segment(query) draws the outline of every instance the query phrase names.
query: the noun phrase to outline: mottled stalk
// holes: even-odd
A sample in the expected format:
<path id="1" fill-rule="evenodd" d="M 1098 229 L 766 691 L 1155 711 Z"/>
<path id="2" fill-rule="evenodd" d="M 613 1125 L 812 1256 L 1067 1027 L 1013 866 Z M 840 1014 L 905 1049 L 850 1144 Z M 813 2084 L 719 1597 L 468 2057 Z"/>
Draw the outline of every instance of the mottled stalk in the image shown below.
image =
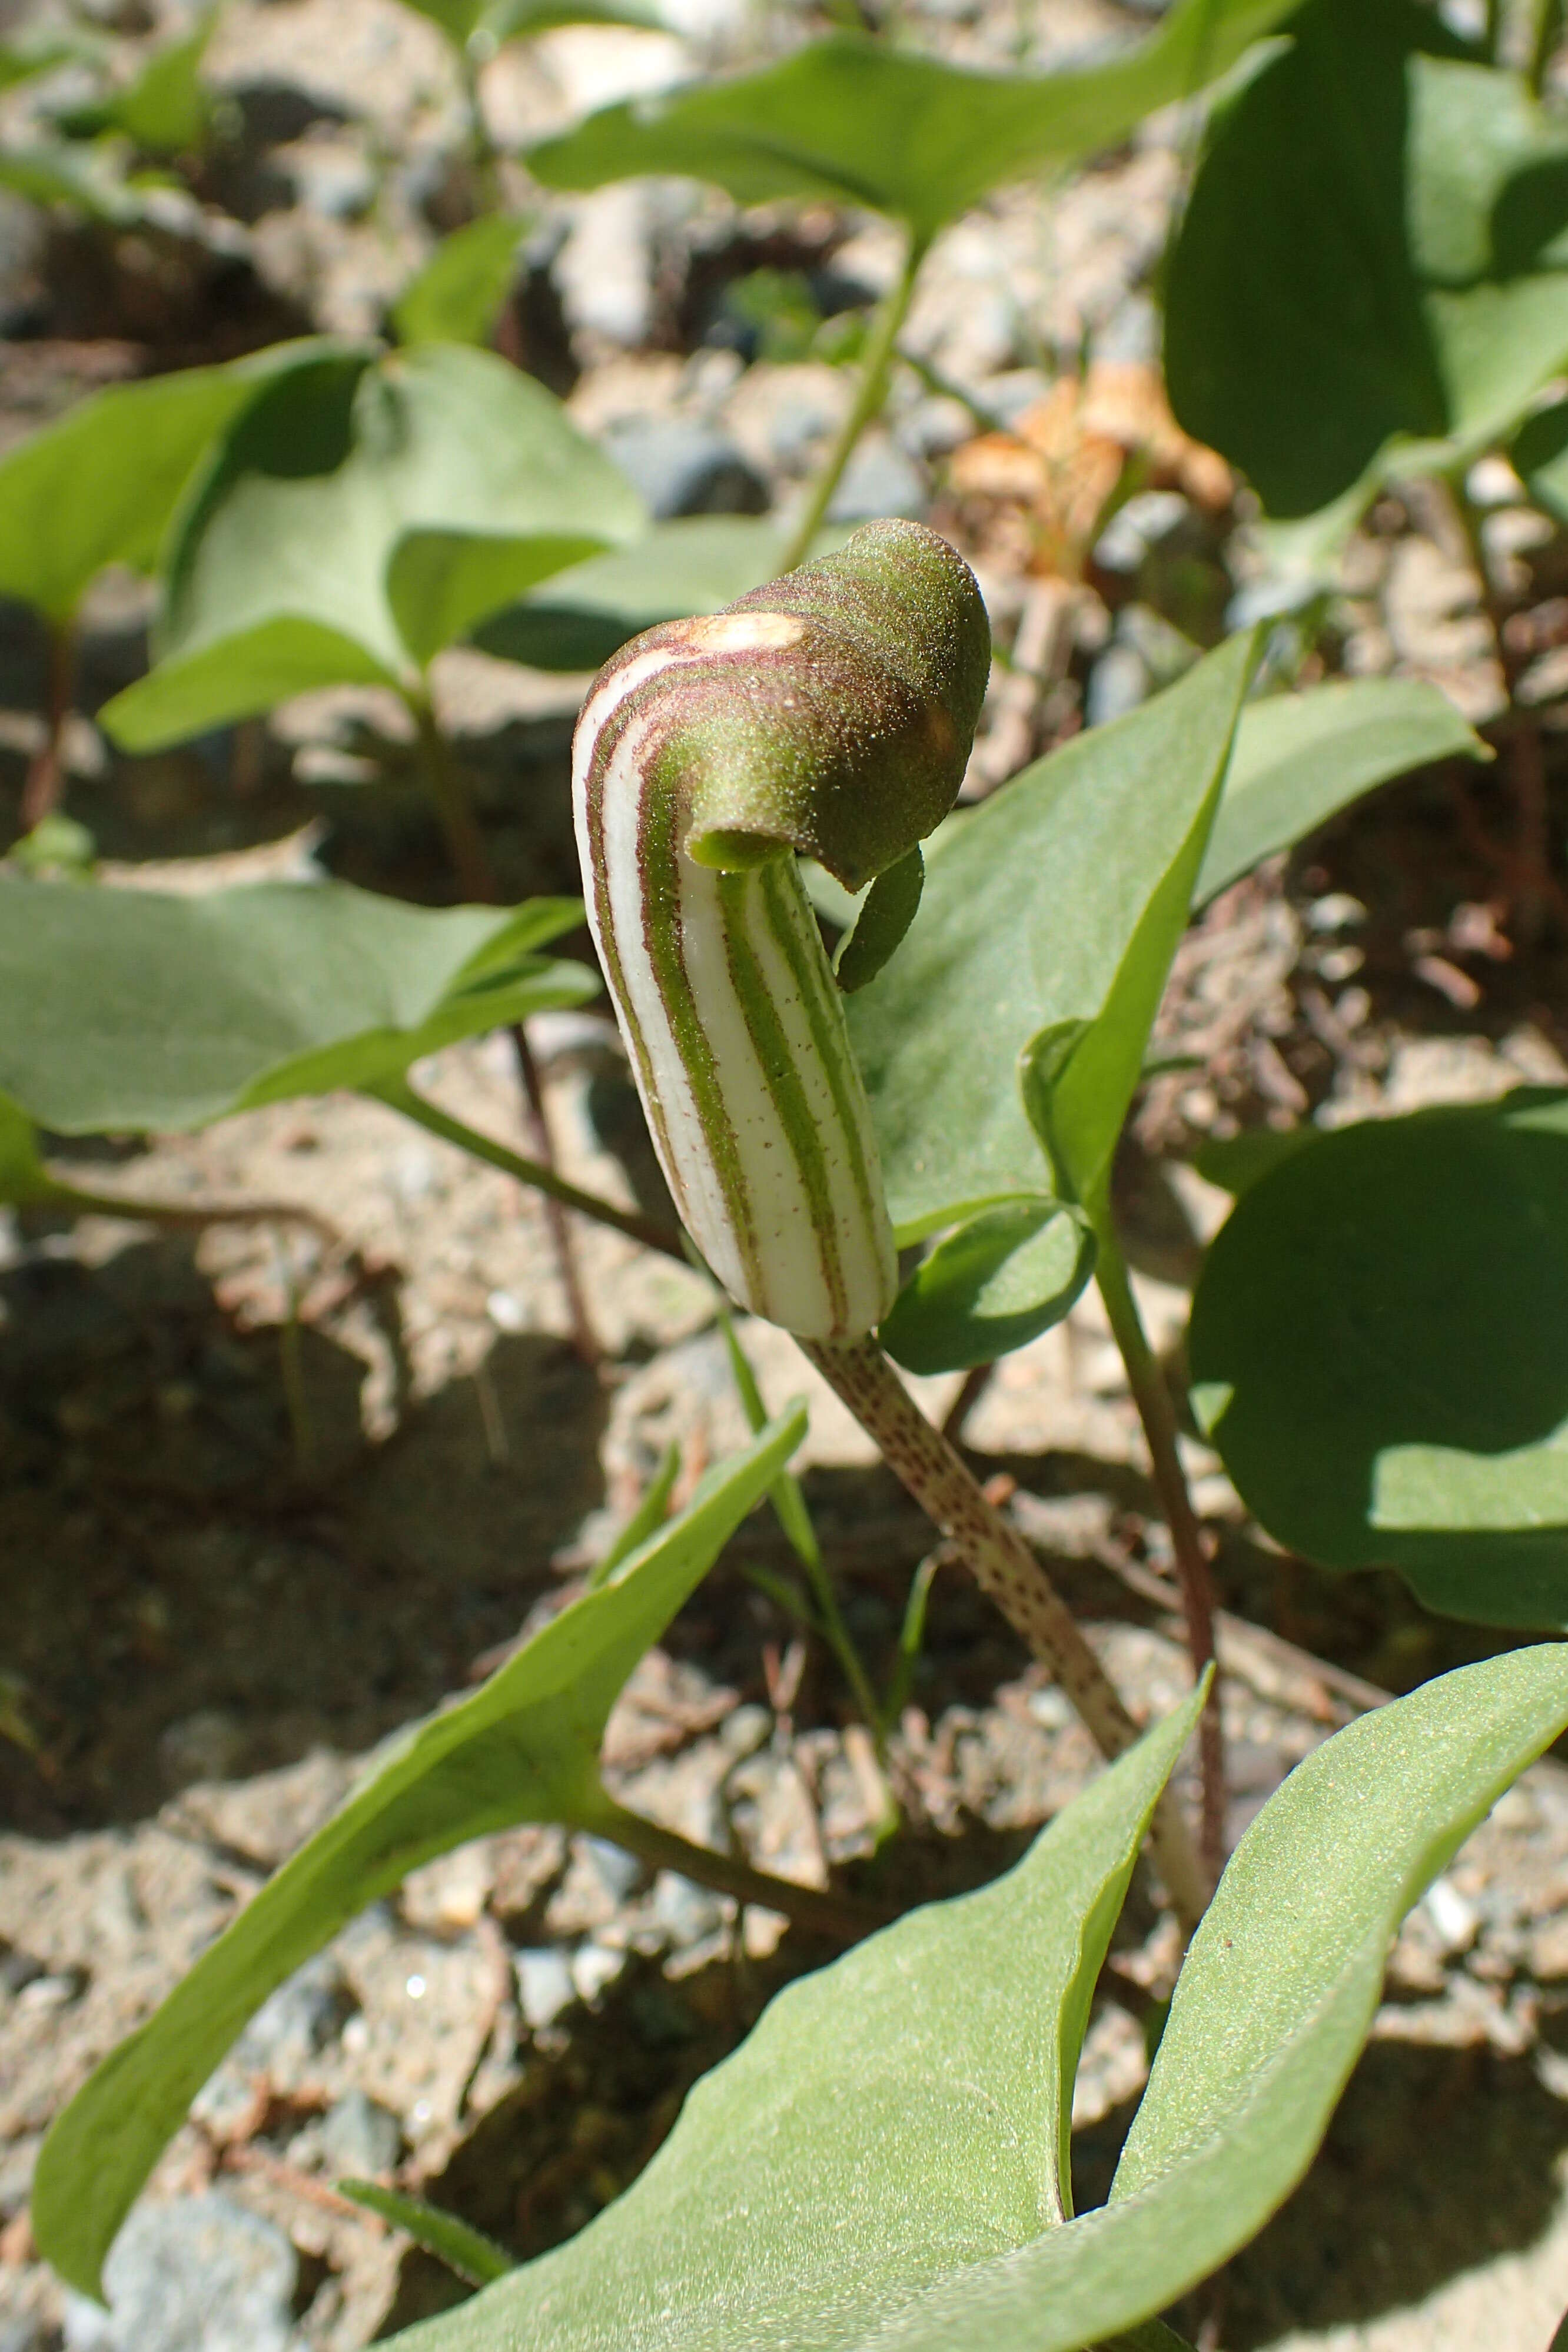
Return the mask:
<path id="1" fill-rule="evenodd" d="M 1103 1755 L 1113 1759 L 1135 1742 L 1141 1731 L 1026 1539 L 992 1505 L 946 1438 L 921 1413 L 877 1342 L 868 1338 L 847 1346 L 800 1341 L 804 1351 L 874 1441 L 889 1468 L 954 1549 L 1035 1656 L 1048 1667 Z M 1150 1839 L 1173 1906 L 1188 1928 L 1201 1916 L 1211 1889 L 1174 1799 L 1167 1792 L 1155 1814 Z"/>

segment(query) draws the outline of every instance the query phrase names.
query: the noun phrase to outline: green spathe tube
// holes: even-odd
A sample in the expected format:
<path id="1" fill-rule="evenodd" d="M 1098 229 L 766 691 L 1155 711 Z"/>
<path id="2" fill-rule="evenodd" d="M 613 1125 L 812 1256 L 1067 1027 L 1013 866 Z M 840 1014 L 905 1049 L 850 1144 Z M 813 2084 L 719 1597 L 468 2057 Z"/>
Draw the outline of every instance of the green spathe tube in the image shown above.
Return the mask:
<path id="1" fill-rule="evenodd" d="M 853 891 L 908 855 L 950 809 L 961 783 L 989 671 L 989 625 L 973 573 L 943 540 L 917 524 L 890 520 L 864 527 L 839 551 L 752 593 L 721 614 L 662 625 L 631 642 L 598 675 L 584 706 L 574 746 L 574 811 L 589 918 L 671 1195 L 706 1262 L 740 1305 L 809 1340 L 837 1343 L 864 1335 L 889 1311 L 897 1284 L 892 1236 L 868 1111 L 832 974 L 795 871 L 795 853 L 812 856 Z"/>

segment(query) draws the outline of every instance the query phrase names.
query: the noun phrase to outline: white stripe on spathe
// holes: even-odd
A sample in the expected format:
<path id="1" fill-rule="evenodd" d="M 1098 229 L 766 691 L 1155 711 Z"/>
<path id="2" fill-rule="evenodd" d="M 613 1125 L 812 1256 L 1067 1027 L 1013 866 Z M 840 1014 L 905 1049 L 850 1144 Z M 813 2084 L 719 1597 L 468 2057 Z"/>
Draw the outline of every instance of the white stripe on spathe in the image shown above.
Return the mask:
<path id="1" fill-rule="evenodd" d="M 680 857 L 681 954 L 692 1009 L 711 1050 L 740 1170 L 744 1232 L 731 1235 L 728 1212 L 713 1238 L 734 1252 L 742 1288 L 737 1295 L 756 1312 L 797 1330 L 832 1330 L 837 1322 L 806 1189 L 733 980 L 728 931 L 733 923 L 757 953 L 767 928 L 761 873 L 726 878 Z M 707 1138 L 698 1129 L 693 1150 L 705 1176 L 712 1170 Z M 691 1233 L 710 1265 L 709 1236 L 692 1215 Z"/>
<path id="2" fill-rule="evenodd" d="M 739 1178 L 737 1201 L 724 1183 L 678 1040 L 677 1023 L 649 952 L 649 925 L 661 918 L 646 901 L 642 839 L 655 751 L 665 739 L 670 710 L 653 688 L 659 677 L 700 661 L 781 652 L 799 642 L 808 625 L 796 616 L 748 612 L 686 623 L 678 640 L 626 657 L 590 695 L 578 723 L 574 757 L 574 810 L 594 934 L 608 975 L 619 965 L 618 1007 L 667 1181 L 697 1245 L 718 1278 L 742 1305 L 808 1339 L 840 1339 L 868 1331 L 889 1308 L 895 1287 L 895 1264 L 865 1101 L 826 956 L 791 864 L 784 900 L 829 1034 L 845 1058 L 839 1085 L 855 1108 L 856 1136 L 847 1137 L 797 979 L 775 937 L 763 872 L 726 877 L 679 856 L 675 940 L 690 1012 L 710 1048 Z M 737 926 L 755 959 L 812 1118 L 810 1131 L 792 1139 L 734 982 L 729 926 Z M 800 1161 L 805 1156 L 823 1171 L 830 1211 L 827 1231 L 820 1231 Z M 871 1176 L 871 1214 L 857 1179 L 857 1148 Z"/>

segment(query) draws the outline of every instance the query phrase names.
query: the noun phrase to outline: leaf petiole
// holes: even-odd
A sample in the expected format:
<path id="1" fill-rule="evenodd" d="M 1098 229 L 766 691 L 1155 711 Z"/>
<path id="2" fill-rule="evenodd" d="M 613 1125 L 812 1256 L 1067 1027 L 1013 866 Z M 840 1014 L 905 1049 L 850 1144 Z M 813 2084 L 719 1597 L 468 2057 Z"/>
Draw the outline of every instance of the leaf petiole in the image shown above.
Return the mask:
<path id="1" fill-rule="evenodd" d="M 628 1238 L 685 1264 L 687 1256 L 679 1236 L 633 1211 L 626 1211 L 571 1183 L 540 1162 L 526 1158 L 442 1110 L 400 1078 L 384 1080 L 363 1091 L 384 1102 L 432 1133 L 573 1210 L 625 1234 Z"/>
<path id="2" fill-rule="evenodd" d="M 911 233 L 900 272 L 882 301 L 869 332 L 861 375 L 853 402 L 827 453 L 778 568 L 783 575 L 804 562 L 826 516 L 831 501 L 861 436 L 880 413 L 886 400 L 898 339 L 907 317 L 918 276 L 930 245 L 929 236 Z"/>

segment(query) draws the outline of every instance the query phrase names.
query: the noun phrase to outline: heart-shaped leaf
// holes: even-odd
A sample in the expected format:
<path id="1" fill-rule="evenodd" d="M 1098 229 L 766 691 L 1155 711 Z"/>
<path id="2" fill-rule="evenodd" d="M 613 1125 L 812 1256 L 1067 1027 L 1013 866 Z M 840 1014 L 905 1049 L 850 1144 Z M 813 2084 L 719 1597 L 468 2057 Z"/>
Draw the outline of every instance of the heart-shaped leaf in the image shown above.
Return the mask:
<path id="1" fill-rule="evenodd" d="M 1246 1502 L 1278 1541 L 1330 1568 L 1397 1567 L 1430 1607 L 1491 1623 L 1535 1627 L 1568 1624 L 1568 1391 L 1560 1337 L 1568 1313 L 1568 1092 L 1521 1090 L 1497 1104 L 1431 1110 L 1312 1137 L 1251 1181 L 1210 1251 L 1195 1297 L 1190 1340 L 1195 1405 Z"/>
<path id="2" fill-rule="evenodd" d="M 334 1816 L 291 1857 L 196 1962 L 155 2013 L 99 2066 L 53 2126 L 38 2161 L 30 2210 L 37 2242 L 61 2275 L 88 2294 L 98 2294 L 102 2258 L 150 2168 L 203 2083 L 267 1994 L 367 1905 L 423 1863 L 471 1839 L 522 1821 L 553 1821 L 602 1832 L 612 1811 L 597 1780 L 596 1757 L 610 1712 L 627 1676 L 711 1566 L 730 1536 L 783 1468 L 805 1432 L 802 1406 L 770 1424 L 746 1451 L 708 1475 L 687 1509 L 619 1567 L 613 1577 L 553 1617 L 473 1695 L 404 1734 Z"/>
<path id="3" fill-rule="evenodd" d="M 1068 1314 L 1093 1272 L 1094 1234 L 1079 1211 L 1044 1197 L 997 1203 L 940 1241 L 903 1287 L 878 1335 L 890 1354 L 910 1370 L 922 1375 L 992 1362 L 1037 1337 Z"/>
<path id="4" fill-rule="evenodd" d="M 387 596 L 404 645 L 417 665 L 426 665 L 437 652 L 464 637 L 475 623 L 501 609 L 542 580 L 582 561 L 587 542 L 580 530 L 534 533 L 525 537 L 484 537 L 472 530 L 426 529 L 405 531 L 393 551 L 386 578 Z"/>
<path id="5" fill-rule="evenodd" d="M 236 1109 L 338 1087 L 374 1087 L 441 1046 L 548 1008 L 579 1004 L 598 992 L 595 976 L 579 964 L 547 960 L 536 950 L 581 919 L 578 901 L 536 900 L 515 909 L 422 909 L 342 885 L 262 885 L 187 896 L 0 878 L 0 1088 L 42 1126 L 63 1134 L 171 1130 L 197 1127 Z"/>
<path id="6" fill-rule="evenodd" d="M 1264 859 L 1292 845 L 1376 785 L 1444 758 L 1490 759 L 1493 755 L 1444 694 L 1424 680 L 1381 678 L 1331 683 L 1294 695 L 1266 698 L 1244 709 L 1194 898 L 1201 905 Z"/>
<path id="7" fill-rule="evenodd" d="M 1178 0 L 1157 31 L 1134 48 L 1100 65 L 1037 77 L 973 72 L 858 34 L 838 33 L 758 72 L 612 106 L 529 151 L 529 168 L 548 186 L 583 190 L 642 173 L 671 173 L 713 181 L 743 204 L 809 198 L 867 206 L 897 215 L 927 236 L 1002 184 L 1118 142 L 1146 113 L 1202 89 L 1287 13 L 1293 0 Z"/>
<path id="8" fill-rule="evenodd" d="M 1086 733 L 1029 769 L 973 813 L 952 819 L 929 845 L 924 898 L 903 944 L 879 977 L 845 1003 L 853 1042 L 868 1085 L 895 1226 L 910 1239 L 1010 1196 L 1055 1190 L 1019 1095 L 1019 1059 L 1039 1033 L 1068 1020 L 1089 1024 L 1058 1087 L 1058 1132 L 1069 1160 L 1063 1178 L 1086 1199 L 1101 1173 L 1141 1072 L 1146 1039 L 1188 905 L 1256 647 L 1245 635 L 1229 641 L 1163 694 L 1121 719 Z"/>
<path id="9" fill-rule="evenodd" d="M 288 344 L 229 365 L 202 368 L 105 389 L 77 403 L 62 418 L 25 438 L 0 459 L 0 593 L 29 604 L 58 626 L 69 622 L 93 577 L 110 562 L 150 572 L 177 502 L 206 448 L 263 383 L 320 355 L 319 343 Z"/>
<path id="10" fill-rule="evenodd" d="M 693 2092 L 674 2131 L 635 2186 L 575 2239 L 396 2341 L 418 2352 L 731 2352 L 740 2344 L 770 2352 L 1076 2352 L 1131 2335 L 1139 2347 L 1172 2342 L 1152 2316 L 1250 2240 L 1309 2166 L 1375 2011 L 1391 1930 L 1496 1798 L 1568 1721 L 1568 1650 L 1558 1644 L 1470 1666 L 1361 1720 L 1300 1764 L 1248 1831 L 1194 1939 L 1109 2205 L 1074 2219 L 1068 2169 L 1072 2085 L 1089 2001 L 1143 1825 L 1198 1706 L 1192 1699 L 1060 1815 L 1016 1869 L 977 1895 L 919 1912 L 776 1999 L 746 2044 Z"/>
<path id="11" fill-rule="evenodd" d="M 1360 482 L 1369 494 L 1381 474 L 1454 462 L 1506 434 L 1568 353 L 1568 131 L 1534 103 L 1521 77 L 1485 67 L 1417 0 L 1312 0 L 1291 20 L 1291 46 L 1262 68 L 1216 119 L 1172 257 L 1167 291 L 1166 364 L 1173 409 L 1188 432 L 1220 449 L 1247 473 L 1271 515 L 1310 515 Z"/>
<path id="12" fill-rule="evenodd" d="M 574 427 L 548 392 L 490 352 L 436 344 L 372 361 L 362 352 L 331 351 L 260 394 L 223 440 L 190 504 L 170 557 L 167 604 L 153 671 L 105 706 L 100 721 L 126 748 L 144 750 L 257 710 L 332 677 L 411 687 L 428 657 L 488 610 L 505 604 L 551 571 L 645 528 L 642 502 L 619 470 Z"/>

